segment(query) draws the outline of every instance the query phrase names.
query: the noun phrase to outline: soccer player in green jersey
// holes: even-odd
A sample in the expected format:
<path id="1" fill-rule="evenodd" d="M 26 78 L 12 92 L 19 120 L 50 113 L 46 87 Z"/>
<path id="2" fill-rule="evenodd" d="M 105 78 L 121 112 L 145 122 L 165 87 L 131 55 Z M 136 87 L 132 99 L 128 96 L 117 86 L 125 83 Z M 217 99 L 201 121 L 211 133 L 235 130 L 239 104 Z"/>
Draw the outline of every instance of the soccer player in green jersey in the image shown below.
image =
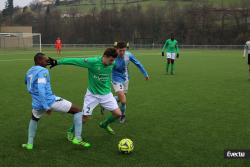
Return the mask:
<path id="1" fill-rule="evenodd" d="M 115 134 L 114 133 L 113 129 L 108 125 L 113 122 L 117 119 L 121 117 L 121 112 L 115 99 L 111 91 L 111 75 L 114 64 L 114 61 L 117 56 L 116 49 L 112 48 L 107 48 L 102 56 L 93 57 L 87 58 L 63 58 L 58 60 L 50 59 L 51 68 L 57 65 L 73 65 L 89 69 L 88 70 L 88 86 L 87 91 L 84 98 L 83 111 L 83 122 L 85 123 L 92 114 L 92 112 L 99 103 L 103 108 L 113 113 L 107 118 L 98 125 L 106 130 L 111 134 Z M 74 128 L 73 126 L 68 132 L 68 140 L 72 140 L 73 136 Z"/>
<path id="2" fill-rule="evenodd" d="M 170 72 L 169 71 L 169 67 L 171 66 L 171 75 L 175 74 L 174 73 L 174 64 L 176 57 L 179 58 L 179 52 L 178 43 L 176 39 L 175 40 L 174 35 L 172 32 L 171 35 L 170 39 L 167 39 L 162 49 L 162 56 L 164 56 L 164 52 L 166 52 L 167 60 L 166 69 L 166 73 Z"/>

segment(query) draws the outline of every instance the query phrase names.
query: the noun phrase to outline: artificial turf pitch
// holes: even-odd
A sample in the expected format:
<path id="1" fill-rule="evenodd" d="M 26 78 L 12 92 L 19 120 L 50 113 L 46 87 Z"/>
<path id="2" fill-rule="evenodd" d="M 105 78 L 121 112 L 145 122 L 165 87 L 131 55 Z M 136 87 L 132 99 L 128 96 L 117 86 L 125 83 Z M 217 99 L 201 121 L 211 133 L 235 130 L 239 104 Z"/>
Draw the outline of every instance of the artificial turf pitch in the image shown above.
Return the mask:
<path id="1" fill-rule="evenodd" d="M 92 143 L 93 147 L 87 150 L 71 144 L 66 140 L 66 130 L 72 122 L 72 115 L 54 113 L 50 116 L 44 115 L 39 122 L 37 134 L 34 145 L 34 150 L 28 151 L 22 149 L 21 144 L 27 142 L 27 128 L 31 113 L 31 99 L 24 86 L 24 74 L 33 63 L 32 59 L 35 52 L 22 50 L 0 50 L 1 95 L 0 100 L 0 127 L 1 131 L 0 140 L 0 167 L 9 167 L 49 166 L 58 167 L 71 166 L 78 167 L 113 166 L 117 167 L 124 166 L 142 167 L 189 166 L 250 166 L 250 160 L 224 160 L 224 149 L 250 149 L 250 93 L 250 82 L 246 64 L 242 57 L 242 51 L 238 50 L 182 50 L 179 59 L 176 64 L 176 74 L 173 76 L 165 74 L 165 62 L 159 50 L 131 50 L 149 72 L 150 81 L 145 81 L 142 75 L 131 62 L 130 67 L 130 73 L 131 77 L 128 96 L 127 115 L 127 120 L 125 124 L 114 123 L 112 127 L 116 132 L 116 136 L 111 136 L 98 127 L 98 123 L 106 117 L 109 113 L 102 116 L 99 111 L 99 106 L 95 110 L 92 118 L 84 127 L 83 133 L 85 138 Z M 60 66 L 50 70 L 53 91 L 57 95 L 67 99 L 82 107 L 83 98 L 87 87 L 87 70 L 83 68 L 70 66 Z M 102 53 L 104 49 L 78 49 L 63 50 L 63 57 L 81 56 L 86 57 Z M 118 154 L 117 147 L 118 141 L 126 137 L 134 141 L 135 149 L 133 153 L 129 155 Z M 45 54 L 55 57 L 54 51 L 50 49 L 44 49 Z"/>

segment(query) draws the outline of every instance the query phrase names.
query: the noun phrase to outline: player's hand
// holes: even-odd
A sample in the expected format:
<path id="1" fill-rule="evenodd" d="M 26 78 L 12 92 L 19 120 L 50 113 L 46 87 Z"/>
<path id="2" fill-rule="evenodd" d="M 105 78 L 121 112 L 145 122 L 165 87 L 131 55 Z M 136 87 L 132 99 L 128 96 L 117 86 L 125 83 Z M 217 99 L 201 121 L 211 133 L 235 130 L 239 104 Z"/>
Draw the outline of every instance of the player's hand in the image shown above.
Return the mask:
<path id="1" fill-rule="evenodd" d="M 179 53 L 177 53 L 177 58 L 179 58 Z"/>
<path id="2" fill-rule="evenodd" d="M 52 111 L 51 109 L 50 109 L 46 111 L 46 114 L 51 115 Z"/>
<path id="3" fill-rule="evenodd" d="M 162 56 L 164 56 L 164 52 L 162 52 Z"/>
<path id="4" fill-rule="evenodd" d="M 49 57 L 49 61 L 48 65 L 50 65 L 50 69 L 56 66 L 57 64 L 57 60 L 53 59 L 54 58 Z"/>
<path id="5" fill-rule="evenodd" d="M 148 79 L 149 81 L 149 76 L 145 77 L 146 82 Z"/>

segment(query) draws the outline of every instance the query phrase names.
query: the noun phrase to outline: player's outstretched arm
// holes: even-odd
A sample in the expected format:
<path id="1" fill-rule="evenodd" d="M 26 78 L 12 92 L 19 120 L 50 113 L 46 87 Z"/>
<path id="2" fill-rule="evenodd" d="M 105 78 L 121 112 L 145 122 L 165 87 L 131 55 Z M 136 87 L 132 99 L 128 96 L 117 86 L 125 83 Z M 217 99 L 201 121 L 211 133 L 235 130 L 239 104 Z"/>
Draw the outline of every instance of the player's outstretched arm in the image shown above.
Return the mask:
<path id="1" fill-rule="evenodd" d="M 88 58 L 63 58 L 58 60 L 52 59 L 54 58 L 49 58 L 49 64 L 51 65 L 50 68 L 52 68 L 58 65 L 71 65 L 78 66 L 82 67 L 89 68 L 90 64 L 88 60 Z"/>
<path id="2" fill-rule="evenodd" d="M 165 43 L 162 48 L 161 53 L 162 51 L 162 56 L 164 56 L 164 53 L 168 44 L 168 40 L 166 40 Z"/>
<path id="3" fill-rule="evenodd" d="M 131 55 L 129 57 L 130 61 L 134 63 L 140 71 L 144 76 L 147 81 L 149 78 L 149 76 L 147 72 L 143 66 L 140 62 L 140 61 L 135 58 L 135 56 Z"/>

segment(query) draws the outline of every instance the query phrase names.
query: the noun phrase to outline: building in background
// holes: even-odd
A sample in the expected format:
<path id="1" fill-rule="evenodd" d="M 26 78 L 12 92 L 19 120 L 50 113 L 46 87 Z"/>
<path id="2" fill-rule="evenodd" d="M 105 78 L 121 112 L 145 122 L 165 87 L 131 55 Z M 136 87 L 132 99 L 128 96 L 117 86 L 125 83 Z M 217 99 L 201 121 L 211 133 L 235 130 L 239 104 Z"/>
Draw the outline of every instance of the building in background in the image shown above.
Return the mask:
<path id="1" fill-rule="evenodd" d="M 41 4 L 45 5 L 49 5 L 53 4 L 54 0 L 38 0 Z"/>
<path id="2" fill-rule="evenodd" d="M 32 31 L 32 27 L 30 26 L 1 26 L 0 29 L 0 48 L 28 48 L 32 47 L 33 43 Z"/>

